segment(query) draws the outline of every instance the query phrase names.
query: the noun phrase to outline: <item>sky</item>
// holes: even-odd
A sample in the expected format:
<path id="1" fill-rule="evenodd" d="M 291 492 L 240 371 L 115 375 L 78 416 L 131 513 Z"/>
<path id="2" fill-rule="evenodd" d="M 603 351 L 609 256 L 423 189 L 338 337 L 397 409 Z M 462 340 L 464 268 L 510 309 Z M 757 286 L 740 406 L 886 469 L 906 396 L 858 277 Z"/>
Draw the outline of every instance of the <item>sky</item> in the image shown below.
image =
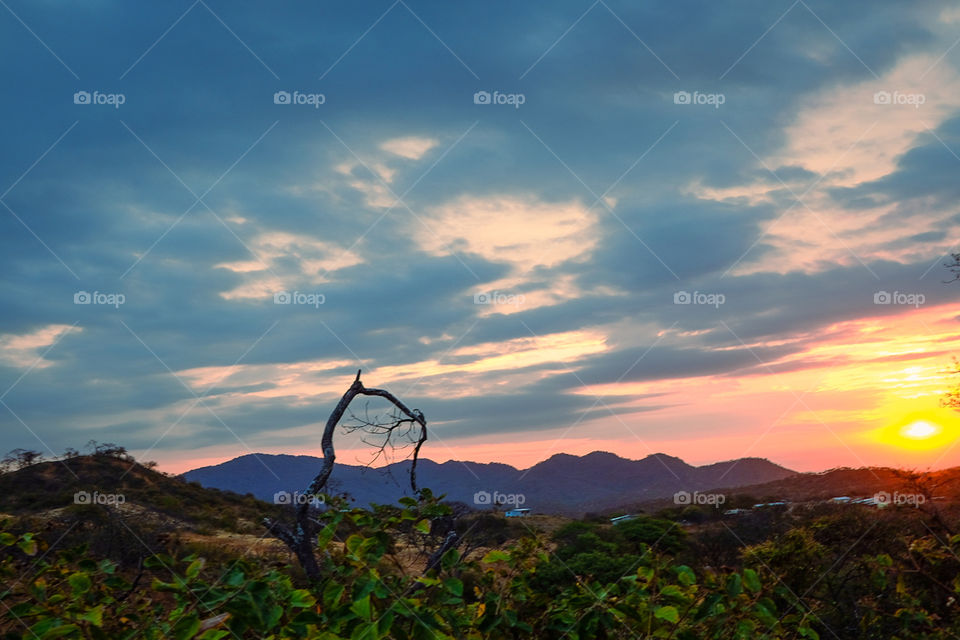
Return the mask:
<path id="1" fill-rule="evenodd" d="M 253 452 L 319 454 L 323 423 L 360 368 L 364 385 L 388 389 L 427 417 L 430 435 L 424 457 L 531 465 L 554 454 L 607 450 L 632 459 L 663 451 L 697 465 L 755 455 L 801 471 L 880 465 L 937 468 L 960 465 L 960 416 L 940 405 L 960 343 L 960 286 L 944 266 L 960 237 L 960 8 L 949 2 L 748 1 L 737 3 L 556 0 L 533 2 L 233 2 L 205 0 L 146 3 L 1 0 L 0 5 L 0 141 L 0 451 L 23 447 L 54 455 L 92 440 L 113 442 L 173 473 Z M 339 433 L 338 460 L 361 464 L 372 455 L 357 433 Z M 377 415 L 385 406 L 357 401 L 356 412 Z"/>

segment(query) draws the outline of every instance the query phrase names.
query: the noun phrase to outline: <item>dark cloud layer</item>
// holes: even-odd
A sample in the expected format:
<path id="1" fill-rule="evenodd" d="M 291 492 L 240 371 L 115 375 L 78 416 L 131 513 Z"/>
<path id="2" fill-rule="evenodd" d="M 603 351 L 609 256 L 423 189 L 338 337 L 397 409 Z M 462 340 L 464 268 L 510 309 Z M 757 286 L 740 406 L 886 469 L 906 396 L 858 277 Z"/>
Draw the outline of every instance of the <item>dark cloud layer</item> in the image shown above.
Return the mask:
<path id="1" fill-rule="evenodd" d="M 779 249 L 763 232 L 794 200 L 758 160 L 781 149 L 805 98 L 833 86 L 871 81 L 911 54 L 938 54 L 937 20 L 944 3 L 883 1 L 864 7 L 823 2 L 796 5 L 755 1 L 732 7 L 709 3 L 599 3 L 563 37 L 587 7 L 573 2 L 503 3 L 165 3 L 133 6 L 118 2 L 61 5 L 12 1 L 0 18 L 0 77 L 8 91 L 0 109 L 0 269 L 0 336 L 0 391 L 14 385 L 0 411 L 0 447 L 39 446 L 20 419 L 54 449 L 77 445 L 91 434 L 146 449 L 175 421 L 196 392 L 169 373 L 204 367 L 362 360 L 369 369 L 434 361 L 468 363 L 474 346 L 612 327 L 605 352 L 571 360 L 576 376 L 559 374 L 557 361 L 530 365 L 531 383 L 506 393 L 457 398 L 413 397 L 437 422 L 444 438 L 565 428 L 583 412 L 604 413 L 592 396 L 572 394 L 580 385 L 757 372 L 757 364 L 800 352 L 809 341 L 746 349 L 742 343 L 793 338 L 840 321 L 897 311 L 872 305 L 875 290 L 922 291 L 932 303 L 954 300 L 936 278 L 916 279 L 950 244 L 943 229 L 917 229 L 879 248 L 923 255 L 901 260 L 867 256 L 811 272 L 792 268 L 726 273 L 739 260 L 777 259 Z M 435 250 L 432 240 L 450 221 L 436 213 L 463 196 L 578 205 L 591 216 L 581 253 L 556 263 L 523 265 L 523 251 Z M 958 161 L 946 147 L 960 148 L 960 120 L 954 117 L 899 157 L 894 172 L 876 180 L 826 191 L 834 204 L 850 212 L 891 204 L 884 226 L 910 217 L 954 225 Z M 198 407 L 156 445 L 161 450 L 185 450 L 250 438 L 316 423 L 325 412 L 328 396 L 258 400 L 231 406 L 229 396 L 277 388 L 275 380 L 214 386 L 209 401 L 217 417 Z M 509 314 L 486 314 L 473 295 L 511 277 L 519 294 L 574 285 L 578 293 Z M 775 191 L 765 201 L 707 199 L 693 187 L 730 188 L 760 183 Z M 696 308 L 672 304 L 678 290 L 723 293 L 722 308 Z M 789 162 L 775 168 L 779 179 L 803 189 L 819 177 L 811 168 Z M 722 108 L 674 104 L 675 91 L 723 92 Z M 431 140 L 421 157 L 402 157 L 381 146 L 396 137 Z M 325 295 L 320 307 L 273 304 L 280 289 Z M 524 94 L 523 107 L 474 104 L 477 91 Z M 274 104 L 277 91 L 324 94 L 321 107 Z M 77 291 L 125 295 L 120 307 L 73 304 Z M 123 106 L 74 104 L 78 91 L 124 94 Z M 56 325 L 75 329 L 31 347 L 9 342 Z M 654 346 L 659 332 L 671 327 L 697 336 Z M 647 412 L 665 406 L 652 397 Z M 941 207 L 932 215 L 919 201 Z"/>

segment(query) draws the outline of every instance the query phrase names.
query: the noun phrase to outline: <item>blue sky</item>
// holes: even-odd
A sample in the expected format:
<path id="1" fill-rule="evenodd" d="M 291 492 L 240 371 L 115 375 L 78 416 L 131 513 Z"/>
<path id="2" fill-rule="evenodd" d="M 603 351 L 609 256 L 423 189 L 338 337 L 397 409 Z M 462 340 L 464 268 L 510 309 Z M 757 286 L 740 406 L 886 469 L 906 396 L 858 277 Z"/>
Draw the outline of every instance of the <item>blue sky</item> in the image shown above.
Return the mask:
<path id="1" fill-rule="evenodd" d="M 253 451 L 317 453 L 321 424 L 360 366 L 367 385 L 387 387 L 424 411 L 433 430 L 427 457 L 506 461 L 525 466 L 559 451 L 611 450 L 633 458 L 661 450 L 698 463 L 758 454 L 800 469 L 910 462 L 919 466 L 959 464 L 954 416 L 937 406 L 958 334 L 956 286 L 946 285 L 945 255 L 956 248 L 960 159 L 960 10 L 946 2 L 843 4 L 820 2 L 669 3 L 587 2 L 490 3 L 182 2 L 142 5 L 106 1 L 77 4 L 4 0 L 0 13 L 3 149 L 0 159 L 0 391 L 0 447 L 58 452 L 91 439 L 112 441 L 175 471 Z M 925 446 L 889 434 L 919 416 L 936 423 L 943 437 Z M 362 444 L 344 435 L 342 449 L 362 459 Z"/>

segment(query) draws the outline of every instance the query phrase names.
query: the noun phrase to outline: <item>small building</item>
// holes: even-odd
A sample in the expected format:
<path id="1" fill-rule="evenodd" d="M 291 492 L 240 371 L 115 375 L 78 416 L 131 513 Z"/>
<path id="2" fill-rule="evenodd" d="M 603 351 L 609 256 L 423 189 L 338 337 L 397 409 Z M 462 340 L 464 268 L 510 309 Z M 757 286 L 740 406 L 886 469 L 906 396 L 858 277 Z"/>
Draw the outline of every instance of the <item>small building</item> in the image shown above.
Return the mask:
<path id="1" fill-rule="evenodd" d="M 733 509 L 729 509 L 723 512 L 723 516 L 739 516 L 745 514 L 750 513 L 751 509 L 735 508 Z"/>
<path id="2" fill-rule="evenodd" d="M 627 514 L 629 515 L 624 515 L 616 517 L 610 519 L 611 524 L 616 524 L 636 519 L 639 516 L 632 514 Z"/>
<path id="3" fill-rule="evenodd" d="M 756 509 L 768 507 L 786 507 L 787 503 L 784 501 L 776 501 L 774 502 L 762 503 L 754 504 L 752 508 Z"/>
<path id="4" fill-rule="evenodd" d="M 525 517 L 529 515 L 531 510 L 528 508 L 514 508 L 504 512 L 505 517 Z"/>
<path id="5" fill-rule="evenodd" d="M 830 500 L 831 502 L 841 504 L 846 504 L 851 502 L 851 498 L 847 496 L 838 496 L 840 497 L 835 497 Z"/>

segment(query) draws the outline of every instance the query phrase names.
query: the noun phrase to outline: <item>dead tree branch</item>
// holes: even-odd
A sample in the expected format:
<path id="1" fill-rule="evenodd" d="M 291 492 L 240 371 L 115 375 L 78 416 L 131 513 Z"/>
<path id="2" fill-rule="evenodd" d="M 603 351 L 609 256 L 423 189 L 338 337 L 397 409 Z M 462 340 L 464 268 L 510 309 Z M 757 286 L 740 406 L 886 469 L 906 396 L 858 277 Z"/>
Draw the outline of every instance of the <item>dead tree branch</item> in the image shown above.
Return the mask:
<path id="1" fill-rule="evenodd" d="M 352 401 L 359 395 L 385 398 L 397 410 L 387 421 L 367 420 L 349 429 L 361 429 L 383 438 L 379 452 L 392 445 L 391 440 L 401 427 L 406 426 L 401 436 L 415 443 L 410 471 L 411 488 L 417 494 L 416 467 L 420 450 L 427 438 L 426 421 L 421 411 L 409 407 L 387 390 L 364 387 L 360 379 L 361 373 L 359 369 L 355 379 L 328 417 L 321 440 L 323 463 L 321 469 L 306 492 L 306 499 L 297 500 L 296 511 L 296 523 L 294 529 L 271 519 L 266 519 L 264 524 L 273 535 L 285 543 L 296 556 L 310 580 L 318 580 L 321 576 L 314 551 L 314 542 L 317 531 L 317 523 L 310 515 L 310 498 L 323 492 L 332 473 L 336 457 L 334 445 L 334 433 Z"/>

